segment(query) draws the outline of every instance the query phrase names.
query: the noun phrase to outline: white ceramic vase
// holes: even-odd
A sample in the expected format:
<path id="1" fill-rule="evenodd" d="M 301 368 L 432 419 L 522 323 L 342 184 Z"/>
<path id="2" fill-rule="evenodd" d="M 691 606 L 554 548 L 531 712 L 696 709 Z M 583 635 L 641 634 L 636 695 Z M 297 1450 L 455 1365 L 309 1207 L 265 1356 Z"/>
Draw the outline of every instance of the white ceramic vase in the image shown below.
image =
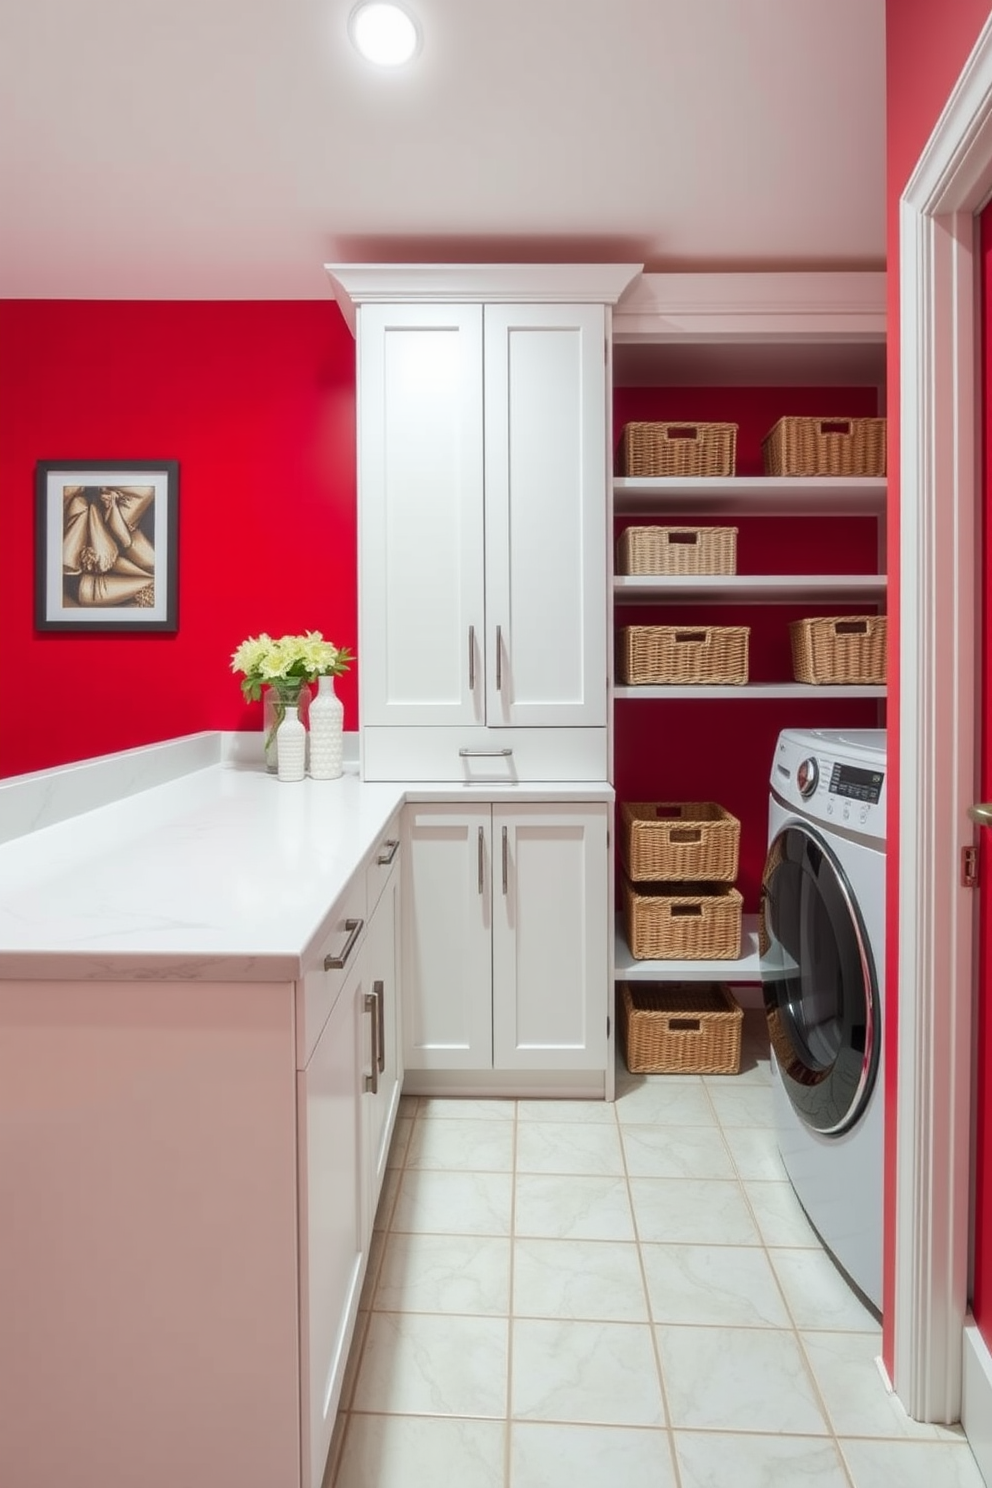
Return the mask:
<path id="1" fill-rule="evenodd" d="M 343 772 L 343 704 L 335 693 L 333 675 L 321 675 L 318 680 L 318 690 L 310 705 L 309 716 L 310 742 L 310 774 L 313 779 L 330 779 L 340 777 Z"/>
<path id="2" fill-rule="evenodd" d="M 283 718 L 279 725 L 276 736 L 277 772 L 279 781 L 303 781 L 306 773 L 306 755 L 307 731 L 299 717 L 297 706 L 286 704 Z"/>

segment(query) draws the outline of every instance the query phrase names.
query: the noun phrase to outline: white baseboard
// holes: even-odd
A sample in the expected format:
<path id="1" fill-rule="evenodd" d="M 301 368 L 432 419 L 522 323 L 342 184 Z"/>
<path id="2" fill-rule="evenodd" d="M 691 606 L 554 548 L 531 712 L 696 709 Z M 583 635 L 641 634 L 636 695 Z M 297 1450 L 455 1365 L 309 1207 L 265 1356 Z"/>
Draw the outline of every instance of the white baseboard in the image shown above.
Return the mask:
<path id="1" fill-rule="evenodd" d="M 963 1331 L 963 1370 L 961 1418 L 974 1456 L 988 1488 L 992 1488 L 992 1354 L 973 1319 L 969 1313 Z"/>

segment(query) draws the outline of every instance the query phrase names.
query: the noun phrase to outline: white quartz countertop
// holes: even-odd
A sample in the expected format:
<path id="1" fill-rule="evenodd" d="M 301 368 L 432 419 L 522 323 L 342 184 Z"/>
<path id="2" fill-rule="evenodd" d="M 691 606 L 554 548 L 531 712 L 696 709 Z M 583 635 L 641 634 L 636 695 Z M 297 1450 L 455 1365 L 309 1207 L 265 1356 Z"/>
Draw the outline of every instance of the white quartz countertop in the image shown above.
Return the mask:
<path id="1" fill-rule="evenodd" d="M 217 762 L 0 842 L 0 979 L 281 981 L 301 976 L 331 926 L 337 901 L 382 836 L 394 813 L 406 800 L 529 799 L 612 799 L 606 782 L 567 788 L 485 789 L 362 782 L 353 764 L 338 781 L 280 782 L 257 763 Z"/>

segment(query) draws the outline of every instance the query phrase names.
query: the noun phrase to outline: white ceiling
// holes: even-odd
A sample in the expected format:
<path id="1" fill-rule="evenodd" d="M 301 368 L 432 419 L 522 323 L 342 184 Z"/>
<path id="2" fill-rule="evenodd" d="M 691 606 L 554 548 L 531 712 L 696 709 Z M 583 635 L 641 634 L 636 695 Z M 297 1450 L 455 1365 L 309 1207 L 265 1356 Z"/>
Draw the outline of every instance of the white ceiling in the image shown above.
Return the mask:
<path id="1" fill-rule="evenodd" d="M 419 60 L 402 74 L 372 70 L 351 51 L 345 27 L 353 0 L 0 0 L 0 296 L 51 298 L 330 298 L 323 262 L 398 260 L 610 260 L 645 263 L 650 269 L 885 267 L 884 0 L 410 0 L 426 38 Z"/>

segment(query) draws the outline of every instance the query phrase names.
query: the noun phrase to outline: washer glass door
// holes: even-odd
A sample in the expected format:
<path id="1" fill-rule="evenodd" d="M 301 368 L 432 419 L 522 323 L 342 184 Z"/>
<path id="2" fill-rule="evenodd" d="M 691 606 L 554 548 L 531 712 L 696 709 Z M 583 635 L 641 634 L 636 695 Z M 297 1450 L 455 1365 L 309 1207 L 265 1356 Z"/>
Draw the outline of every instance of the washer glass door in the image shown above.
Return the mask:
<path id="1" fill-rule="evenodd" d="M 764 1000 L 771 1042 L 787 1093 L 798 1114 L 809 1126 L 827 1135 L 839 1135 L 857 1121 L 870 1095 L 878 1068 L 880 1029 L 877 977 L 862 918 L 842 866 L 823 838 L 802 824 L 794 823 L 781 830 L 769 848 L 762 884 L 760 939 Z"/>

